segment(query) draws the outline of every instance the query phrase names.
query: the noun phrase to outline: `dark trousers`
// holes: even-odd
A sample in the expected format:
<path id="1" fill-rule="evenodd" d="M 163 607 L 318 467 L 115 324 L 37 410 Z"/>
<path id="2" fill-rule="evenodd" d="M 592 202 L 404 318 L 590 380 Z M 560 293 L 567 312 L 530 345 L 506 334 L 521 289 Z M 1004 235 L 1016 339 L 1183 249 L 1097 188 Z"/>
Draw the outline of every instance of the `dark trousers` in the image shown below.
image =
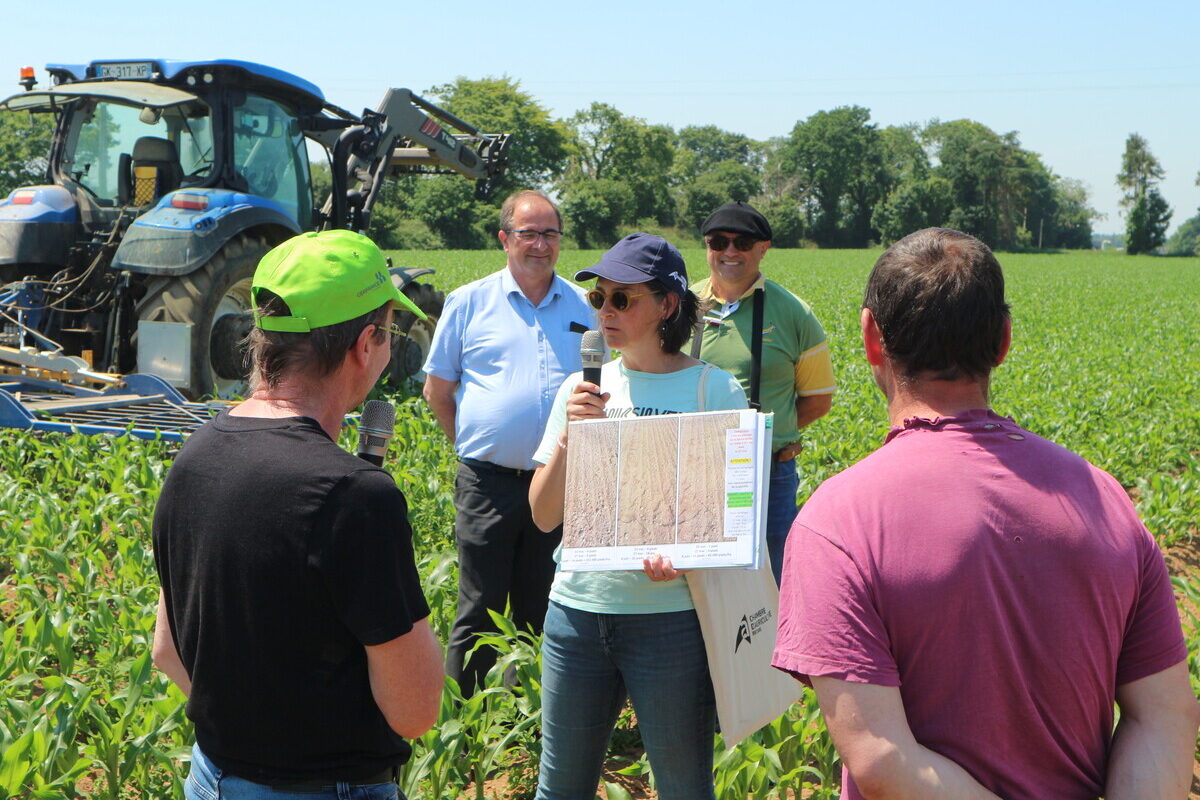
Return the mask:
<path id="1" fill-rule="evenodd" d="M 533 524 L 528 498 L 531 471 L 502 471 L 477 463 L 460 463 L 456 480 L 456 535 L 460 574 L 457 614 L 447 647 L 447 673 L 458 682 L 466 697 L 484 683 L 484 678 L 495 662 L 496 654 L 490 647 L 471 652 L 478 632 L 495 632 L 487 610 L 504 613 L 508 604 L 510 617 L 519 629 L 530 627 L 540 634 L 547 609 L 549 589 L 556 569 L 552 556 L 561 539 L 561 529 L 545 534 Z"/>

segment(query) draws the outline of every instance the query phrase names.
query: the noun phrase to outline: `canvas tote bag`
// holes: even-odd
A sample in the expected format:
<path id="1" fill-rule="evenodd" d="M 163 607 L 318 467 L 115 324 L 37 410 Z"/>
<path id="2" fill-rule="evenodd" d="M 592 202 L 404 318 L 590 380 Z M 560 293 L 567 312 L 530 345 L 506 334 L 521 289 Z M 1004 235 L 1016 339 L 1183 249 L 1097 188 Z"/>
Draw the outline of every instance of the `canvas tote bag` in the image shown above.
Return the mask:
<path id="1" fill-rule="evenodd" d="M 801 697 L 802 687 L 793 677 L 770 666 L 777 635 L 779 595 L 771 570 L 765 565 L 755 570 L 740 568 L 700 569 L 689 571 L 687 579 L 703 635 L 722 736 L 727 748 L 732 748 L 749 735 L 785 713 Z M 705 410 L 705 388 L 710 367 L 705 367 L 698 382 L 698 410 Z M 764 540 L 760 545 L 765 554 Z"/>

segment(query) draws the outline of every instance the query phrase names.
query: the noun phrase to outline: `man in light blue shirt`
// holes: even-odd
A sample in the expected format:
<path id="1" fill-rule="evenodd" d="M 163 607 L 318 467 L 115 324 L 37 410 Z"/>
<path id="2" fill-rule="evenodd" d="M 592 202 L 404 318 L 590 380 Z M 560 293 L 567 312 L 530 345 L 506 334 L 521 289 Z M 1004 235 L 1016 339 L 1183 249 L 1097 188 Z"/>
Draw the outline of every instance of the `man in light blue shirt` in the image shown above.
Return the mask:
<path id="1" fill-rule="evenodd" d="M 448 642 L 447 671 L 469 695 L 494 663 L 495 653 L 486 647 L 470 654 L 477 633 L 494 630 L 487 610 L 505 611 L 506 602 L 516 625 L 541 630 L 555 567 L 552 557 L 562 532 L 542 533 L 532 522 L 528 500 L 529 482 L 535 465 L 532 456 L 539 443 L 557 391 L 567 376 L 580 369 L 580 332 L 595 327 L 595 316 L 581 289 L 554 274 L 561 237 L 561 214 L 542 192 L 524 191 L 510 196 L 501 207 L 499 239 L 507 256 L 507 268 L 454 290 L 448 297 L 424 369 L 426 380 L 423 393 L 444 432 L 454 444 L 459 463 L 455 494 L 456 530 L 460 577 L 457 617 Z"/>

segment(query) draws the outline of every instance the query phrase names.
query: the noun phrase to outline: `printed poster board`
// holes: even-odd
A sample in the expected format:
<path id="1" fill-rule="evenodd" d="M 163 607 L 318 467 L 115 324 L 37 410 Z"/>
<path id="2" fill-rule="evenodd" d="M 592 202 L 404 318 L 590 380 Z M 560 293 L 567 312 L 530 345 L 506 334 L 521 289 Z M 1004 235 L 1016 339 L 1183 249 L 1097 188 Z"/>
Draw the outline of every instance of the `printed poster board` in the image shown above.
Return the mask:
<path id="1" fill-rule="evenodd" d="M 670 557 L 675 568 L 760 567 L 765 557 L 764 537 L 772 416 L 751 410 L 734 410 L 570 422 L 561 567 L 564 571 L 641 570 L 643 558 L 659 553 Z"/>

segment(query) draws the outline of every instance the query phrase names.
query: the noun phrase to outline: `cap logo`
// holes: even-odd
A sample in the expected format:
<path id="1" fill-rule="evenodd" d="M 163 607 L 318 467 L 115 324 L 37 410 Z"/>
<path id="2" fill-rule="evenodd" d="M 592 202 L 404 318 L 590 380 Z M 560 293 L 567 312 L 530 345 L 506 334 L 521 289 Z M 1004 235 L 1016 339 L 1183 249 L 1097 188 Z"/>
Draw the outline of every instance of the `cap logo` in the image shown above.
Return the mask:
<path id="1" fill-rule="evenodd" d="M 375 280 L 356 294 L 357 297 L 361 297 L 374 290 L 384 283 L 387 279 L 382 272 L 375 272 Z"/>
<path id="2" fill-rule="evenodd" d="M 677 271 L 673 271 L 668 274 L 668 277 L 674 278 L 681 288 L 686 292 L 687 286 L 685 278 Z"/>

